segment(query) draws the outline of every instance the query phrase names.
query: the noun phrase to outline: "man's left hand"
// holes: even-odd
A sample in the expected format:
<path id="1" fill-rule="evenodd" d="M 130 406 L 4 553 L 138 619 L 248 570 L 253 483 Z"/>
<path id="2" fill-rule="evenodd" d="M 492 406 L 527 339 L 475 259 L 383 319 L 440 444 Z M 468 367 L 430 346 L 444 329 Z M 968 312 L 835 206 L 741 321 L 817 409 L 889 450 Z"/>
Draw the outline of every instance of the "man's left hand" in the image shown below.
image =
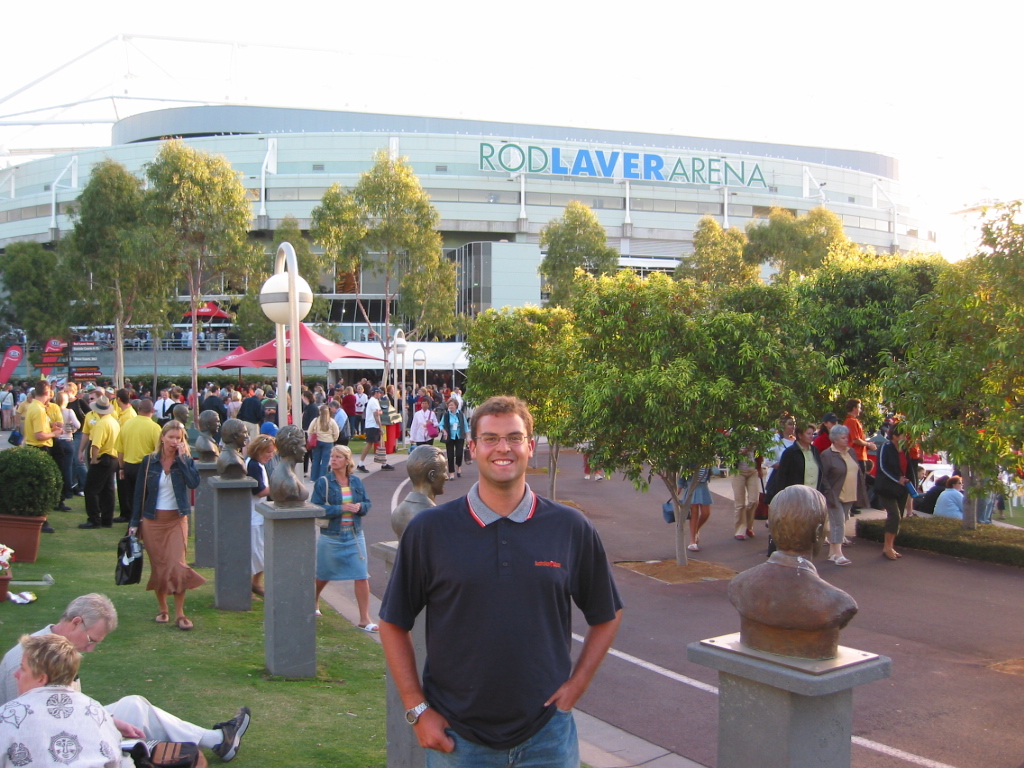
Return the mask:
<path id="1" fill-rule="evenodd" d="M 558 709 L 566 712 L 572 710 L 578 700 L 584 692 L 585 688 L 576 683 L 570 678 L 558 688 L 554 694 L 545 702 L 545 707 L 555 704 Z"/>
<path id="2" fill-rule="evenodd" d="M 145 739 L 145 733 L 137 727 L 131 724 L 113 717 L 113 721 L 115 726 L 124 738 L 129 739 Z"/>

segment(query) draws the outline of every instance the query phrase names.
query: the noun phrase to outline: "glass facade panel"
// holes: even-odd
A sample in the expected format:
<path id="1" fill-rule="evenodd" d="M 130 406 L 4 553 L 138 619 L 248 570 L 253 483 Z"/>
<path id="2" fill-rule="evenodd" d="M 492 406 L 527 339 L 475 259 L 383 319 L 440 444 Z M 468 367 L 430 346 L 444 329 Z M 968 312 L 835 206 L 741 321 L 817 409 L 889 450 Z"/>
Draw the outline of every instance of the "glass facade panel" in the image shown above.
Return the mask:
<path id="1" fill-rule="evenodd" d="M 459 198 L 458 190 L 443 188 L 431 188 L 425 190 L 432 200 L 440 202 L 457 202 Z"/>
<path id="2" fill-rule="evenodd" d="M 298 189 L 294 187 L 284 187 L 280 188 L 268 188 L 266 191 L 267 201 L 291 201 L 298 200 Z"/>
<path id="3" fill-rule="evenodd" d="M 704 202 L 698 204 L 698 213 L 705 214 L 718 215 L 722 214 L 722 203 L 702 203 Z"/>
<path id="4" fill-rule="evenodd" d="M 753 217 L 753 207 L 749 205 L 731 204 L 729 207 L 729 212 L 730 216 L 745 217 Z"/>
<path id="5" fill-rule="evenodd" d="M 546 206 L 551 205 L 550 194 L 526 191 L 526 204 L 531 205 Z"/>

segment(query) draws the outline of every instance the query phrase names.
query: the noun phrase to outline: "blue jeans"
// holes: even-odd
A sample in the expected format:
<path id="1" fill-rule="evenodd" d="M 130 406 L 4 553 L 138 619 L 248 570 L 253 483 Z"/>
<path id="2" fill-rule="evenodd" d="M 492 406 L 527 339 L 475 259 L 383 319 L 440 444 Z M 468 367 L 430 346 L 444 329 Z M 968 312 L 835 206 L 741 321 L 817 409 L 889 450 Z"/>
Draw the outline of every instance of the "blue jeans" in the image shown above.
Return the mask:
<path id="1" fill-rule="evenodd" d="M 318 443 L 312 452 L 310 474 L 313 484 L 322 476 L 328 473 L 329 469 L 329 465 L 330 453 L 334 446 L 332 443 Z"/>
<path id="2" fill-rule="evenodd" d="M 996 505 L 997 499 L 995 495 L 990 493 L 985 497 L 977 502 L 977 508 L 978 510 L 977 519 L 978 524 L 990 524 L 993 512 Z"/>
<path id="3" fill-rule="evenodd" d="M 74 466 L 73 481 L 73 486 L 77 486 L 79 491 L 84 492 L 85 485 L 88 471 L 85 461 L 79 461 L 77 457 L 83 436 L 81 431 L 73 434 L 73 447 L 74 451 L 73 462 Z"/>
<path id="4" fill-rule="evenodd" d="M 447 733 L 455 742 L 455 750 L 449 754 L 429 749 L 425 751 L 426 768 L 579 768 L 579 748 L 576 728 L 572 713 L 557 710 L 551 719 L 537 734 L 521 744 L 508 750 L 496 750 L 468 741 L 449 729 Z"/>

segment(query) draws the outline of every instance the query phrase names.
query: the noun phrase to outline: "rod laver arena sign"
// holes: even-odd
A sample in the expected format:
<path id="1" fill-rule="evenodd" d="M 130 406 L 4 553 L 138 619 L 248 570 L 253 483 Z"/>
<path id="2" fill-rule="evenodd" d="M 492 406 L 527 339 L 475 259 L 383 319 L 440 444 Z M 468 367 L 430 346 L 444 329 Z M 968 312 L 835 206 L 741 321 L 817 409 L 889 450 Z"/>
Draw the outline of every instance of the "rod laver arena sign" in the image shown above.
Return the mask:
<path id="1" fill-rule="evenodd" d="M 614 150 L 575 149 L 562 147 L 521 146 L 513 143 L 494 144 L 481 142 L 479 146 L 479 166 L 481 171 L 543 173 L 558 175 L 671 182 L 685 184 L 704 184 L 768 188 L 760 164 L 750 161 L 703 156 L 667 156 L 655 153 Z"/>

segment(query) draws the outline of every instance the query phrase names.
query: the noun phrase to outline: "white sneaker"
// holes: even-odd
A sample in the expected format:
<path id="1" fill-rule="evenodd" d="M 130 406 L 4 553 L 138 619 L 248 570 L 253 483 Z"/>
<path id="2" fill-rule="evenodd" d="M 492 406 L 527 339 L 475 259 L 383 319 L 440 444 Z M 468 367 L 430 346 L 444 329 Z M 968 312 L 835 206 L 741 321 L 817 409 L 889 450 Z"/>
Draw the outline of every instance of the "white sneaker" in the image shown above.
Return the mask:
<path id="1" fill-rule="evenodd" d="M 591 477 L 589 474 L 585 474 L 583 479 L 588 481 L 592 478 Z"/>

